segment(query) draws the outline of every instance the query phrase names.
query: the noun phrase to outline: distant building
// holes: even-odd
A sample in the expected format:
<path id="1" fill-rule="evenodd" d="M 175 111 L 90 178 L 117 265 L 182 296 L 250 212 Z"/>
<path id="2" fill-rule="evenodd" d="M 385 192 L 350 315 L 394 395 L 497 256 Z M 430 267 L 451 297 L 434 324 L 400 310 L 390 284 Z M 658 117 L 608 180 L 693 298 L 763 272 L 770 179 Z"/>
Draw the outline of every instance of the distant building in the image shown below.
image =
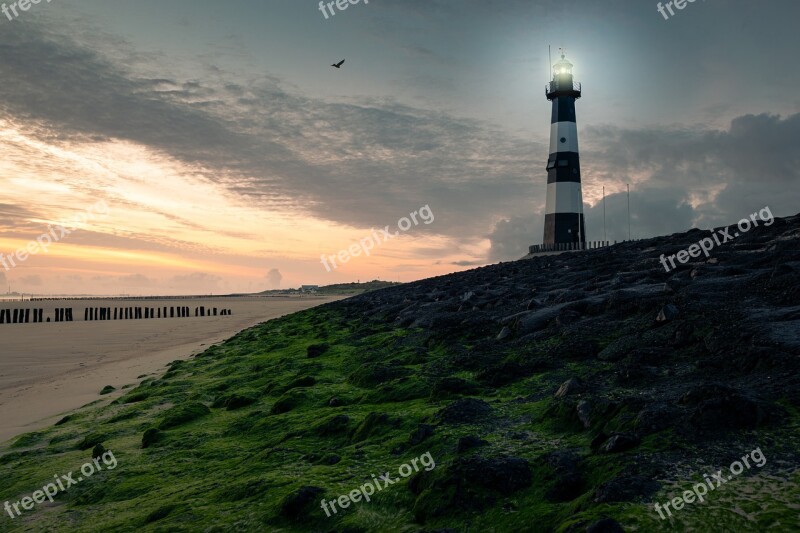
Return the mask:
<path id="1" fill-rule="evenodd" d="M 315 293 L 318 291 L 319 287 L 318 285 L 301 285 L 300 290 L 301 293 Z"/>

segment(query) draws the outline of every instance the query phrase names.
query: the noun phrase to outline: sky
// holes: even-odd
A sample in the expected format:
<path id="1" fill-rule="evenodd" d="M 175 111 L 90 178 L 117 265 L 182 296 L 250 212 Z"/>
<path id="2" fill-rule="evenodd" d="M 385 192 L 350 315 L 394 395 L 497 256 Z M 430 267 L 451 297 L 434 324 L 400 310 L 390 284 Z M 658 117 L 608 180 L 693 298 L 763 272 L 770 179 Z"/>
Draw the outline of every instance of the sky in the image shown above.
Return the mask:
<path id="1" fill-rule="evenodd" d="M 409 281 L 518 258 L 542 239 L 551 110 L 543 89 L 549 78 L 548 45 L 555 59 L 562 46 L 584 91 L 576 106 L 588 240 L 628 238 L 627 185 L 631 190 L 631 237 L 640 238 L 731 224 L 767 206 L 776 217 L 797 214 L 800 195 L 800 70 L 798 64 L 800 4 L 794 0 L 696 0 L 665 20 L 651 0 L 369 0 L 325 16 L 312 0 L 51 0 L 0 18 L 0 254 L 0 286 L 28 294 L 217 294 L 368 280 Z M 374 248 L 333 266 L 323 260 L 371 239 Z M 392 237 L 382 243 L 381 230 L 388 226 Z M 345 58 L 341 70 L 329 66 Z"/>

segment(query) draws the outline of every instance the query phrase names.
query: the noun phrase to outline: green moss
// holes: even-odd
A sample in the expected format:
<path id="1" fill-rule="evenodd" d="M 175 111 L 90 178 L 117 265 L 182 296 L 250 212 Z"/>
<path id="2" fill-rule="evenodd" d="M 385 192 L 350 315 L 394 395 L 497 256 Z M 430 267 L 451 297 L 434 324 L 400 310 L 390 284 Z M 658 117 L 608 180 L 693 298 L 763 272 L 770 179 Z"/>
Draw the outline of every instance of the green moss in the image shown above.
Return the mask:
<path id="1" fill-rule="evenodd" d="M 564 347 L 564 339 L 557 335 L 514 351 L 438 341 L 429 333 L 391 328 L 391 320 L 351 316 L 341 307 L 325 306 L 261 324 L 212 347 L 190 360 L 172 363 L 166 376 L 148 379 L 110 406 L 101 404 L 69 415 L 60 425 L 18 438 L 0 460 L 6 483 L 0 485 L 0 501 L 19 499 L 56 473 L 76 472 L 90 457 L 84 447 L 101 443 L 117 457 L 119 467 L 99 473 L 64 492 L 58 505 L 27 516 L 26 529 L 41 531 L 284 531 L 288 533 L 311 531 L 432 531 L 449 528 L 459 531 L 565 531 L 571 524 L 585 531 L 587 523 L 611 515 L 628 531 L 693 530 L 798 530 L 795 502 L 800 501 L 797 473 L 788 482 L 772 476 L 742 478 L 707 504 L 687 509 L 668 526 L 658 520 L 651 505 L 639 502 L 596 505 L 592 498 L 596 487 L 630 468 L 630 462 L 645 463 L 653 454 L 671 454 L 683 442 L 670 430 L 645 438 L 635 450 L 621 455 L 591 454 L 589 442 L 597 430 L 629 430 L 634 413 L 618 401 L 595 413 L 593 430 L 585 430 L 575 413 L 576 398 L 553 400 L 552 393 L 565 379 L 577 375 L 589 378 L 600 369 L 613 372 L 613 363 L 554 359 L 551 367 L 537 369 L 494 388 L 475 382 L 483 367 L 466 368 L 458 362 L 465 349 L 482 350 L 494 361 L 530 365 Z M 457 506 L 458 487 L 447 484 L 448 466 L 457 459 L 456 442 L 469 434 L 489 442 L 461 455 L 518 456 L 531 463 L 534 484 L 509 496 L 491 494 L 481 507 Z M 328 519 L 318 504 L 323 495 L 330 499 L 361 486 L 374 474 L 390 472 L 428 451 L 438 463 L 431 478 L 441 480 L 435 486 L 412 475 Z M 412 447 L 409 435 L 447 404 L 464 395 L 480 398 L 492 405 L 493 417 L 468 425 L 438 424 L 433 435 Z M 585 491 L 572 502 L 551 502 L 546 495 L 556 482 L 554 469 L 540 460 L 546 453 L 566 449 L 575 450 L 583 460 Z M 781 433 L 759 432 L 758 439 L 773 439 L 789 450 L 798 450 L 797 410 L 787 401 L 786 412 L 795 425 Z M 281 516 L 282 502 L 305 486 L 321 488 L 314 501 L 297 502 L 301 517 Z M 307 347 L 324 342 L 329 348 L 322 357 L 308 359 Z M 608 340 L 592 339 L 602 347 L 629 331 L 601 332 Z M 729 512 L 734 508 L 756 517 L 751 524 Z M 674 489 L 666 486 L 654 501 L 666 501 Z"/>
<path id="2" fill-rule="evenodd" d="M 174 407 L 166 412 L 158 428 L 164 430 L 174 428 L 196 420 L 210 414 L 209 408 L 203 404 L 198 402 L 188 402 L 188 403 Z"/>

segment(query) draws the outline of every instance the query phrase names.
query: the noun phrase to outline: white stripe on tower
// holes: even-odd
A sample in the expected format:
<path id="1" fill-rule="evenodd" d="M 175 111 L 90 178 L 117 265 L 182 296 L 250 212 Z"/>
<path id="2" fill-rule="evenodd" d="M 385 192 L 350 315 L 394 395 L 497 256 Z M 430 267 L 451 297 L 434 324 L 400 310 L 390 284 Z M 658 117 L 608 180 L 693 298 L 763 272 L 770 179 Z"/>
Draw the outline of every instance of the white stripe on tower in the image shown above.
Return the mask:
<path id="1" fill-rule="evenodd" d="M 546 214 L 565 213 L 581 213 L 582 196 L 581 185 L 579 182 L 555 182 L 548 184 L 547 189 Z"/>
<path id="2" fill-rule="evenodd" d="M 563 121 L 551 124 L 550 149 L 549 153 L 552 154 L 559 152 L 578 152 L 577 126 L 576 122 Z"/>

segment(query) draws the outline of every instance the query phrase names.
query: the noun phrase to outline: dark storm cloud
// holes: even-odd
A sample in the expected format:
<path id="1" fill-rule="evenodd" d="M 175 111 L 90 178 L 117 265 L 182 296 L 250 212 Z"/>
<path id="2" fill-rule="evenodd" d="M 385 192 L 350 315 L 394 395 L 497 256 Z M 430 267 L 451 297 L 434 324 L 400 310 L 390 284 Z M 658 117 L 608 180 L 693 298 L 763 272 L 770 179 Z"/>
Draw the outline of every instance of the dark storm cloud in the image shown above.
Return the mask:
<path id="1" fill-rule="evenodd" d="M 800 114 L 783 117 L 764 114 L 737 117 L 726 131 L 697 129 L 689 130 L 626 129 L 615 127 L 587 127 L 583 135 L 582 167 L 585 184 L 633 184 L 631 192 L 631 234 L 634 239 L 683 231 L 694 226 L 703 229 L 732 223 L 766 206 L 770 206 L 772 212 L 784 216 L 800 212 L 800 146 L 796 141 L 800 136 Z M 528 246 L 542 241 L 543 213 L 541 209 L 534 215 L 512 217 L 497 224 L 490 237 L 492 244 L 490 258 L 494 260 L 517 258 L 524 254 Z M 623 240 L 628 238 L 627 195 L 623 192 L 606 195 L 606 226 L 609 240 Z M 603 240 L 603 204 L 599 201 L 593 208 L 585 207 L 588 239 Z"/>

